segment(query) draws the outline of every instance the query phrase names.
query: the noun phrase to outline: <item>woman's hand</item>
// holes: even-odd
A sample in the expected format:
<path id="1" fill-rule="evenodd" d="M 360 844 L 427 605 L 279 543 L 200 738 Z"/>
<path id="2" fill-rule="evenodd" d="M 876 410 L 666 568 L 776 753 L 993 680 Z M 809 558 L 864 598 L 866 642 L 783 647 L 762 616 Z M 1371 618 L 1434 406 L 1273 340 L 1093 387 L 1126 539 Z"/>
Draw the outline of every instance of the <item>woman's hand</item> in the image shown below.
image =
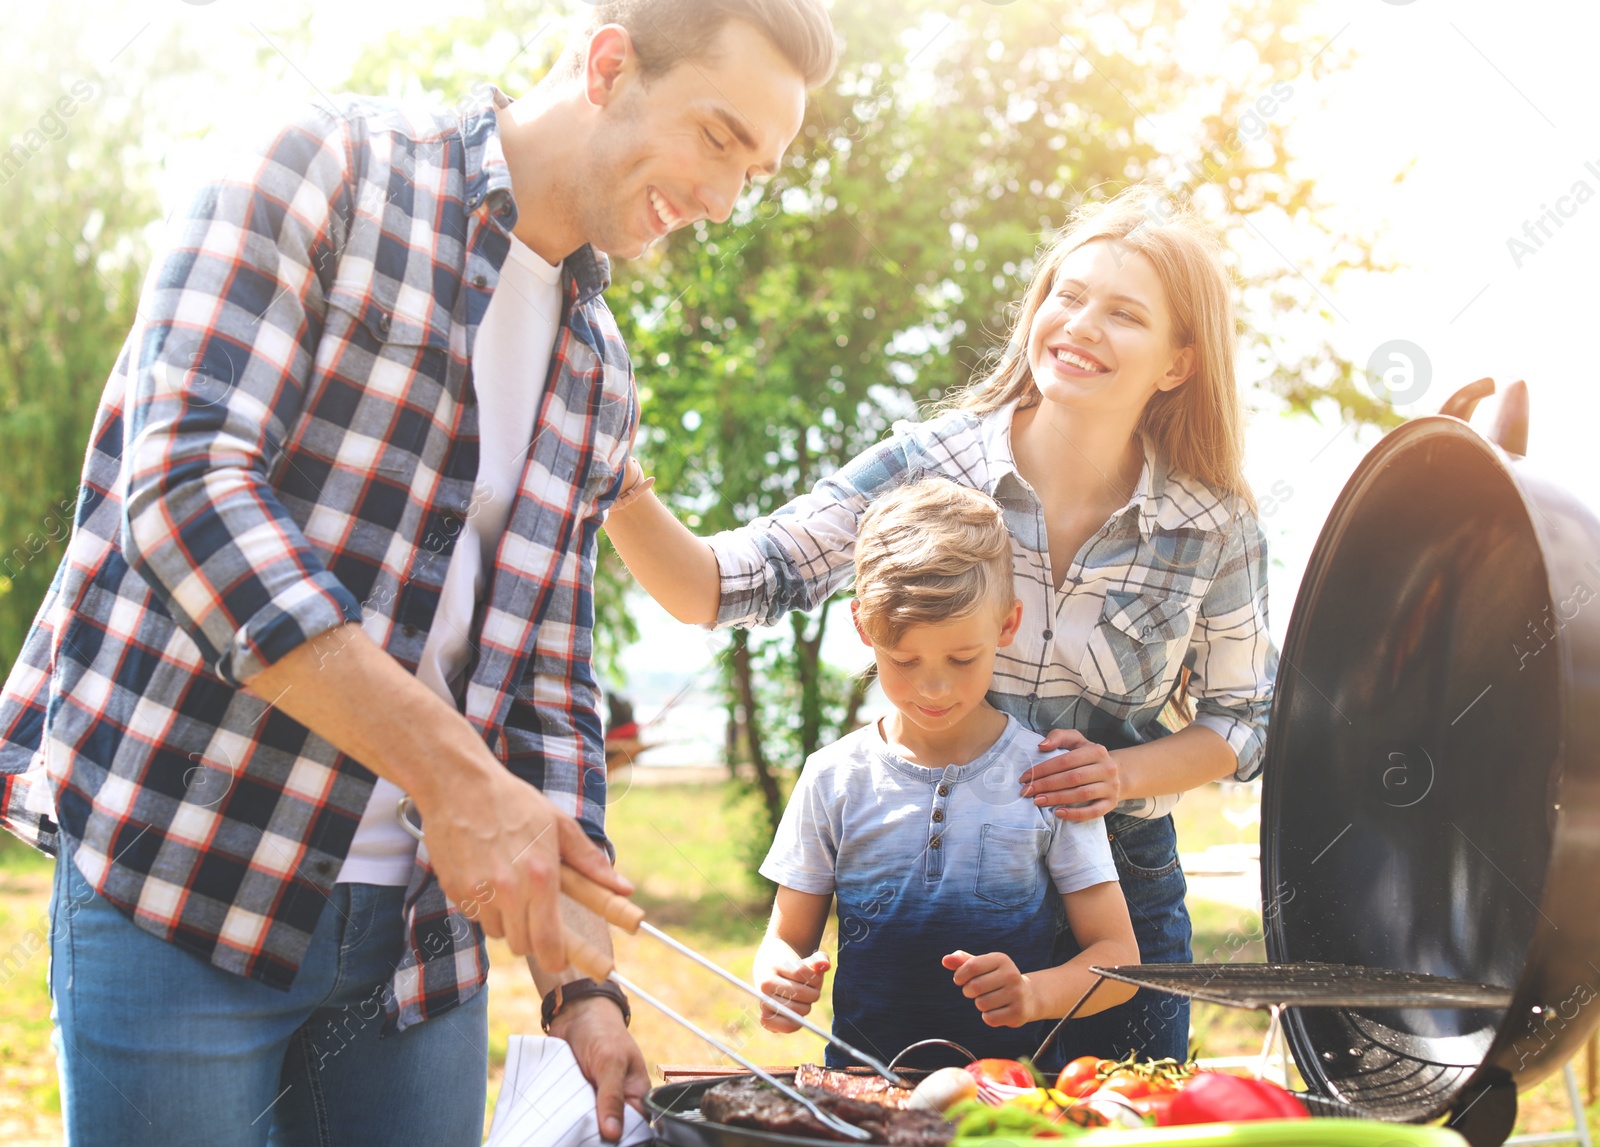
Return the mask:
<path id="1" fill-rule="evenodd" d="M 765 970 L 757 968 L 757 987 L 763 994 L 783 1001 L 792 1011 L 806 1016 L 814 1003 L 818 1001 L 830 962 L 825 954 L 816 952 L 803 959 L 780 960 Z M 786 1034 L 800 1030 L 799 1025 L 763 1003 L 761 1007 L 760 1023 L 766 1030 Z"/>
<path id="2" fill-rule="evenodd" d="M 1108 815 L 1121 800 L 1121 778 L 1117 762 L 1103 745 L 1091 741 L 1076 729 L 1058 729 L 1050 732 L 1039 745 L 1042 750 L 1067 750 L 1060 755 L 1039 763 L 1022 774 L 1023 796 L 1033 798 L 1037 806 L 1054 807 L 1054 815 L 1070 821 L 1084 821 Z"/>
<path id="3" fill-rule="evenodd" d="M 1009 956 L 999 952 L 975 956 L 959 950 L 943 957 L 942 966 L 954 972 L 953 981 L 968 999 L 973 999 L 986 1025 L 992 1027 L 1020 1027 L 1034 1018 L 1035 1006 L 1033 987 L 1027 976 L 1023 975 Z"/>

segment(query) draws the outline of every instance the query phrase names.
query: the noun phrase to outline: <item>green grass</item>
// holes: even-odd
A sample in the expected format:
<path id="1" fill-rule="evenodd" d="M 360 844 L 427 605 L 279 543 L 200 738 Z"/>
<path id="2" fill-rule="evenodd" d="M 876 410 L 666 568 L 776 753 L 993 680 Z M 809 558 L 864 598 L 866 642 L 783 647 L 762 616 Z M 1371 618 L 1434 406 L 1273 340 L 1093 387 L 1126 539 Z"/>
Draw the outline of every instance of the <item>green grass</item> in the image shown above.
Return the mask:
<path id="1" fill-rule="evenodd" d="M 717 784 L 641 787 L 613 793 L 607 815 L 607 830 L 617 849 L 619 870 L 637 884 L 636 898 L 653 922 L 689 943 L 716 946 L 758 943 L 764 931 L 771 899 L 770 886 L 752 874 L 748 861 L 759 824 L 765 821 L 757 799 L 732 782 Z"/>
<path id="2" fill-rule="evenodd" d="M 53 867 L 52 859 L 7 833 L 0 831 L 0 873 L 49 873 Z"/>
<path id="3" fill-rule="evenodd" d="M 48 899 L 52 861 L 6 836 L 4 849 L 0 849 L 0 1097 L 0 1128 L 11 1132 L 14 1113 L 20 1114 L 26 1126 L 59 1114 L 60 1098 L 49 1041 L 51 1031 L 48 981 Z"/>

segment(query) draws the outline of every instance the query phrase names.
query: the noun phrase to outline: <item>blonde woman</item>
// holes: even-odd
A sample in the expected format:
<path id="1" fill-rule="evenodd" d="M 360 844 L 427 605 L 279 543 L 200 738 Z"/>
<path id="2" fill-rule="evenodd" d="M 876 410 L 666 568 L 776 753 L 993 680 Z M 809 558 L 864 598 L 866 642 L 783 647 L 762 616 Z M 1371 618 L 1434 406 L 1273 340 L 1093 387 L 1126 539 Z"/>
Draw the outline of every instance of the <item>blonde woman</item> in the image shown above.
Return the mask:
<path id="1" fill-rule="evenodd" d="M 634 461 L 606 530 L 640 583 L 680 621 L 715 626 L 770 624 L 787 611 L 821 604 L 850 576 L 858 521 L 875 498 L 924 475 L 942 475 L 991 494 L 1006 511 L 1023 619 L 1016 639 L 999 653 L 990 689 L 990 703 L 1040 734 L 1060 754 L 1023 774 L 1017 795 L 1074 822 L 1104 816 L 1144 963 L 1187 962 L 1191 932 L 1170 809 L 1182 792 L 1219 778 L 1251 779 L 1260 769 L 1276 659 L 1267 631 L 1266 549 L 1242 469 L 1242 409 L 1234 375 L 1235 324 L 1229 281 L 1215 240 L 1196 218 L 1136 186 L 1107 202 L 1083 208 L 1041 252 L 1006 345 L 988 370 L 928 421 L 897 424 L 892 436 L 774 514 L 706 540 L 695 537 L 654 497 Z M 1188 1049 L 1188 1007 L 1176 998 L 1142 992 L 1127 1003 L 1069 1026 L 1067 1051 L 1183 1057 Z M 1180 687 L 1195 716 L 1174 733 L 1157 719 Z"/>

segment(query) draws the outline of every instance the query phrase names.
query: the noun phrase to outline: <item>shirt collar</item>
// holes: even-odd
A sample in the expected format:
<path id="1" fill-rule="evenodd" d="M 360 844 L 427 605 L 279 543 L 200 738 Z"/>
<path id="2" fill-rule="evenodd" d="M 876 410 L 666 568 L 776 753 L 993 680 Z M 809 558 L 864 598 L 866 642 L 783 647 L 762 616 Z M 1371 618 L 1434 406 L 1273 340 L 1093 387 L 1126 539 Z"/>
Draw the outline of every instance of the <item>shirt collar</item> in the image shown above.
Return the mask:
<path id="1" fill-rule="evenodd" d="M 465 148 L 465 205 L 468 211 L 476 211 L 481 204 L 487 204 L 491 218 L 508 233 L 514 230 L 519 211 L 513 196 L 509 167 L 505 158 L 496 112 L 513 102 L 497 86 L 489 85 L 488 99 L 470 108 L 462 116 L 461 127 Z M 597 297 L 609 286 L 611 278 L 609 258 L 586 243 L 562 262 L 563 279 L 576 287 L 578 304 L 586 303 Z"/>
<path id="2" fill-rule="evenodd" d="M 980 422 L 983 456 L 987 464 L 987 477 L 985 492 L 998 499 L 1002 494 L 1001 487 L 1008 479 L 1019 487 L 1026 485 L 1016 467 L 1012 446 L 1011 433 L 1014 415 L 1018 407 L 1018 401 L 1012 401 L 982 416 Z"/>
<path id="3" fill-rule="evenodd" d="M 1141 438 L 1144 457 L 1134 490 L 1126 504 L 1111 516 L 1119 517 L 1136 507 L 1138 526 L 1142 535 L 1149 539 L 1157 528 L 1197 527 L 1207 529 L 1221 529 L 1231 517 L 1222 500 L 1205 485 L 1173 474 L 1167 459 L 1149 440 Z M 1001 497 L 1001 485 L 1008 479 L 1022 486 L 1023 480 L 1016 467 L 1011 441 L 1011 429 L 1019 401 L 1014 400 L 983 416 L 980 426 L 988 472 L 985 490 L 993 497 Z"/>

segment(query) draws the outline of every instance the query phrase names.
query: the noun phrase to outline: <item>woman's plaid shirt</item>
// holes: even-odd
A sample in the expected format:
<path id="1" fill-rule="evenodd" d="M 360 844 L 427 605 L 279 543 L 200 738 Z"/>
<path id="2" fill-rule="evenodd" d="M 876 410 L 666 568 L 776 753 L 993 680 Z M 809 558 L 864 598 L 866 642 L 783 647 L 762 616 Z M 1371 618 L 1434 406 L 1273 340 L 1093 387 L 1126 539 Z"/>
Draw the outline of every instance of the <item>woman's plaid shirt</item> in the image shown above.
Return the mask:
<path id="1" fill-rule="evenodd" d="M 1036 731 L 1073 728 L 1111 749 L 1141 743 L 1168 732 L 1158 721 L 1183 667 L 1191 668 L 1197 723 L 1222 735 L 1237 757 L 1236 779 L 1249 781 L 1260 769 L 1278 659 L 1268 630 L 1266 541 L 1250 508 L 1168 468 L 1160 453 L 1147 447 L 1140 477 L 1126 504 L 1089 540 L 1060 578 L 1051 568 L 1042 504 L 1017 471 L 1010 445 L 1014 403 L 981 416 L 957 409 L 921 423 L 897 423 L 894 434 L 773 514 L 710 539 L 722 575 L 718 626 L 770 624 L 788 610 L 815 608 L 852 577 L 857 523 L 871 501 L 906 483 L 937 475 L 983 491 L 999 502 L 1012 537 L 1016 592 L 1023 605 L 1022 626 L 1012 644 L 999 650 L 989 700 Z M 1177 800 L 1172 797 L 1125 800 L 1118 811 L 1135 817 L 1161 815 Z"/>
<path id="2" fill-rule="evenodd" d="M 239 685 L 315 635 L 354 620 L 411 671 L 420 658 L 455 541 L 475 504 L 478 440 L 471 353 L 517 217 L 494 105 L 432 117 L 357 98 L 309 111 L 232 167 L 176 217 L 142 292 L 138 319 L 106 386 L 93 428 L 68 551 L 0 700 L 0 823 L 43 848 L 72 858 L 95 889 L 144 928 L 217 966 L 282 989 L 292 981 L 372 790 L 373 774 Z M 470 637 L 473 655 L 457 704 L 494 753 L 604 842 L 605 777 L 591 653 L 593 560 L 602 513 L 615 496 L 638 417 L 630 363 L 601 293 L 609 280 L 605 259 L 586 247 L 565 260 L 563 312 L 533 443 Z M 407 1027 L 467 1000 L 484 984 L 487 962 L 481 930 L 445 899 L 421 852 L 406 898 L 409 945 L 385 996 L 390 1026 Z"/>

